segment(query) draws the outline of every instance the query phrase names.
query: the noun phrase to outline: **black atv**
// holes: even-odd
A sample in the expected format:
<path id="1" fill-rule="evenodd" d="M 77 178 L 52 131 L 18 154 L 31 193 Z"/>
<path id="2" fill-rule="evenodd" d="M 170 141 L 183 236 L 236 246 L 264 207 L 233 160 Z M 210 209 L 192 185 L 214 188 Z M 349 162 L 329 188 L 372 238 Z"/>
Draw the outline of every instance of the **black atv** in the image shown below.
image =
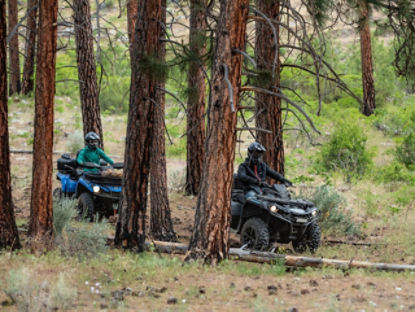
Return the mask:
<path id="1" fill-rule="evenodd" d="M 293 247 L 296 252 L 304 252 L 308 247 L 311 252 L 315 252 L 320 244 L 320 229 L 317 222 L 319 211 L 312 202 L 300 199 L 296 200 L 292 200 L 290 194 L 285 186 L 281 184 L 269 185 L 261 188 L 256 186 L 253 188 L 255 195 L 245 199 L 245 192 L 240 186 L 242 185 L 235 180 L 232 190 L 231 212 L 232 216 L 231 223 L 231 229 L 240 235 L 240 242 L 242 246 L 257 250 L 266 250 L 274 242 L 287 244 L 286 243 L 292 242 Z"/>

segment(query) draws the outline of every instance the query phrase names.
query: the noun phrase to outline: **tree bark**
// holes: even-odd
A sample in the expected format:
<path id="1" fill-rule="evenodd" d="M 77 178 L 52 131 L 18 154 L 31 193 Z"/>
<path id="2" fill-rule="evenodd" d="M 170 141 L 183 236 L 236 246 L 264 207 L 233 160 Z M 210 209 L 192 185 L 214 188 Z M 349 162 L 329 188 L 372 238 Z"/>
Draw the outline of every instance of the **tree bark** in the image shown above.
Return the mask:
<path id="1" fill-rule="evenodd" d="M 150 233 L 155 239 L 163 241 L 177 241 L 176 233 L 174 232 L 168 196 L 167 176 L 165 146 L 165 125 L 164 121 L 165 115 L 165 94 L 161 89 L 165 88 L 165 82 L 160 80 L 156 95 L 155 101 L 157 104 L 154 113 L 154 124 L 153 139 L 151 152 L 150 177 L 151 175 L 150 184 L 151 212 Z M 161 31 L 159 59 L 163 62 L 165 61 L 165 42 L 162 41 L 165 39 L 165 31 Z M 166 22 L 166 0 L 161 0 L 162 10 L 162 21 L 165 26 Z"/>
<path id="2" fill-rule="evenodd" d="M 373 74 L 372 56 L 371 47 L 371 37 L 369 23 L 369 9 L 367 0 L 362 0 L 360 7 L 360 19 L 361 23 L 360 30 L 361 61 L 362 65 L 362 73 L 363 95 L 364 98 L 362 111 L 364 115 L 369 116 L 374 113 L 375 107 L 375 90 Z"/>
<path id="3" fill-rule="evenodd" d="M 135 23 L 137 19 L 138 5 L 138 0 L 128 0 L 127 5 L 127 24 L 129 41 L 130 53 L 130 57 L 132 60 L 132 51 L 131 51 L 134 39 L 134 37 Z"/>
<path id="4" fill-rule="evenodd" d="M 16 93 L 20 93 L 21 89 L 20 78 L 19 48 L 18 39 L 18 29 L 11 38 L 9 44 L 9 55 L 10 75 L 10 79 L 9 94 L 11 95 Z M 17 0 L 8 0 L 8 12 L 9 12 L 8 16 L 9 32 L 12 32 L 14 28 L 18 23 L 18 7 Z"/>
<path id="5" fill-rule="evenodd" d="M 261 143 L 267 150 L 264 156 L 264 161 L 266 161 L 271 168 L 284 175 L 284 157 L 283 134 L 281 103 L 281 98 L 263 93 L 256 93 L 256 110 L 257 114 L 256 121 L 256 128 L 268 130 L 271 132 L 257 131 L 257 141 Z M 278 93 L 280 88 L 280 69 L 279 48 L 276 49 L 276 43 L 279 47 L 279 26 L 274 24 L 277 38 L 274 38 L 274 32 L 268 23 L 256 21 L 256 38 L 255 53 L 257 66 L 257 70 L 261 73 L 261 77 L 267 77 L 266 81 L 262 83 L 259 87 Z M 261 0 L 257 0 L 257 7 L 259 11 L 267 15 L 270 19 L 279 20 L 279 13 L 280 9 L 278 1 Z"/>
<path id="6" fill-rule="evenodd" d="M 37 69 L 36 73 L 34 139 L 33 148 L 33 159 L 31 209 L 29 228 L 29 234 L 32 238 L 34 244 L 46 245 L 47 248 L 53 241 L 52 177 L 53 159 L 52 160 L 53 142 L 55 78 L 57 36 L 57 22 L 58 0 L 40 0 L 39 13 L 39 33 L 37 51 Z"/>
<path id="7" fill-rule="evenodd" d="M 192 56 L 189 64 L 188 81 L 188 93 L 189 91 L 187 106 L 187 159 L 185 192 L 190 195 L 197 195 L 199 191 L 203 167 L 203 163 L 205 152 L 205 94 L 205 67 L 203 57 L 206 52 L 206 31 L 207 27 L 206 16 L 206 10 L 207 0 L 192 0 L 190 3 L 190 24 L 189 45 Z"/>
<path id="8" fill-rule="evenodd" d="M 20 242 L 14 216 L 12 197 L 10 165 L 9 141 L 8 124 L 8 108 L 7 85 L 7 66 L 6 62 L 7 58 L 6 40 L 7 36 L 6 11 L 6 5 L 4 0 L 0 0 L 0 249 L 5 248 L 15 249 L 20 247 Z"/>
<path id="9" fill-rule="evenodd" d="M 96 73 L 96 66 L 94 54 L 92 27 L 91 21 L 89 0 L 73 0 L 74 17 L 74 21 L 76 44 L 78 71 L 81 106 L 82 110 L 83 126 L 84 135 L 92 131 L 99 135 L 101 142 L 101 148 L 103 148 L 103 133 L 101 121 Z"/>
<path id="10" fill-rule="evenodd" d="M 37 22 L 38 0 L 28 0 L 27 5 L 27 11 L 30 12 L 27 18 L 26 32 L 25 55 L 22 84 L 22 93 L 26 95 L 27 94 L 33 91 L 33 80 L 35 57 L 35 49 L 37 29 Z"/>
<path id="11" fill-rule="evenodd" d="M 238 53 L 232 53 L 232 49 L 245 50 L 245 34 L 249 0 L 220 0 L 220 13 L 217 26 L 216 41 L 216 47 L 212 79 L 212 86 L 211 97 L 208 110 L 208 125 L 206 145 L 206 153 L 202 176 L 201 186 L 196 208 L 195 221 L 186 260 L 202 259 L 207 263 L 215 263 L 228 257 L 229 243 L 230 210 L 231 188 L 233 177 L 233 166 L 235 154 L 236 134 L 236 111 L 239 101 L 239 92 L 241 81 L 241 72 L 243 61 L 242 55 Z"/>
<path id="12" fill-rule="evenodd" d="M 132 52 L 132 66 L 130 96 L 130 104 L 128 116 L 127 133 L 124 161 L 123 192 L 123 204 L 121 208 L 116 230 L 115 244 L 130 248 L 137 247 L 139 252 L 143 251 L 145 238 L 145 223 L 147 200 L 148 178 L 150 167 L 150 149 L 152 145 L 154 121 L 154 111 L 157 104 L 157 88 L 160 82 L 155 74 L 152 66 L 154 61 L 158 61 L 161 45 L 160 39 L 162 28 L 162 0 L 140 0 L 138 4 L 138 13 L 136 22 Z"/>

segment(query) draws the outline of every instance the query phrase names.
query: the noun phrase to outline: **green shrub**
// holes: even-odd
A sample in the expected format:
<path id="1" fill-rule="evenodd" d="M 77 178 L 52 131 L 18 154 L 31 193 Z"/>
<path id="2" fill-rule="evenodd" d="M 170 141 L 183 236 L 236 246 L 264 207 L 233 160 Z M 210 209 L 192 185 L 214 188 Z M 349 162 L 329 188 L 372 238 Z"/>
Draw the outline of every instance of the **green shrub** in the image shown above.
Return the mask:
<path id="1" fill-rule="evenodd" d="M 169 176 L 168 181 L 168 188 L 173 191 L 178 192 L 182 192 L 185 190 L 186 178 L 186 171 L 187 170 L 184 169 L 180 170 L 176 170 L 172 172 Z"/>
<path id="2" fill-rule="evenodd" d="M 63 255 L 70 257 L 77 256 L 80 260 L 95 257 L 107 251 L 108 224 L 104 222 L 86 223 L 78 223 L 76 227 L 66 227 L 58 241 L 58 245 Z"/>
<path id="3" fill-rule="evenodd" d="M 348 178 L 355 176 L 361 177 L 372 163 L 371 157 L 372 155 L 367 151 L 366 146 L 367 137 L 359 126 L 351 124 L 341 123 L 330 137 L 329 141 L 322 146 L 320 153 L 320 158 L 318 162 L 325 169 L 334 171 L 340 169 L 346 174 Z"/>
<path id="4" fill-rule="evenodd" d="M 78 130 L 76 130 L 73 134 L 68 137 L 68 142 L 67 140 L 66 147 L 67 151 L 74 155 L 76 154 L 78 150 L 82 149 L 84 146 L 84 141 L 83 132 Z"/>
<path id="5" fill-rule="evenodd" d="M 76 208 L 77 203 L 75 200 L 63 198 L 53 197 L 53 223 L 55 232 L 58 236 L 62 234 L 63 230 L 67 227 L 70 221 L 75 217 L 77 213 Z"/>
<path id="6" fill-rule="evenodd" d="M 394 161 L 387 165 L 377 168 L 375 173 L 374 178 L 376 182 L 388 183 L 393 182 L 415 182 L 415 175 L 407 170 L 407 169 L 401 162 Z"/>
<path id="7" fill-rule="evenodd" d="M 28 311 L 32 312 L 66 310 L 70 308 L 75 300 L 77 295 L 76 289 L 66 285 L 65 279 L 62 273 L 59 276 L 58 281 L 54 282 L 46 280 L 37 280 L 38 275 L 31 269 L 24 267 L 17 270 L 10 271 L 5 292 L 17 305 L 18 311 Z"/>
<path id="8" fill-rule="evenodd" d="M 309 198 L 320 210 L 320 216 L 319 223 L 322 230 L 324 233 L 332 235 L 344 235 L 351 236 L 360 234 L 360 227 L 356 224 L 353 221 L 350 213 L 345 211 L 344 209 L 346 201 L 335 189 L 326 185 L 324 185 L 316 188 Z"/>
<path id="9" fill-rule="evenodd" d="M 104 112 L 107 112 L 119 114 L 124 113 L 128 111 L 129 99 L 130 76 L 109 76 L 105 77 L 99 97 L 100 106 Z"/>
<path id="10" fill-rule="evenodd" d="M 404 138 L 404 140 L 401 145 L 396 148 L 396 157 L 398 161 L 402 163 L 408 168 L 414 167 L 415 169 L 415 131 L 412 131 L 411 133 Z"/>

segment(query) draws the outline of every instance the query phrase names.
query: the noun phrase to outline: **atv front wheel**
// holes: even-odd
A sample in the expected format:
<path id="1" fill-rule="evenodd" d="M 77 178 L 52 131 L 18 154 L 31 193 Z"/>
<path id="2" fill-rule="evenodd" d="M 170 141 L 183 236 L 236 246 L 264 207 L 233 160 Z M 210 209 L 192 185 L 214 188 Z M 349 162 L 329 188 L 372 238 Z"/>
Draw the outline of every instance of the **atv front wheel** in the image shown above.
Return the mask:
<path id="1" fill-rule="evenodd" d="M 251 218 L 246 221 L 243 226 L 241 231 L 240 238 L 240 242 L 242 246 L 248 244 L 249 248 L 257 250 L 263 250 L 268 249 L 270 236 L 268 228 L 266 224 L 262 219 L 258 218 Z"/>
<path id="2" fill-rule="evenodd" d="M 320 245 L 320 239 L 321 233 L 319 225 L 316 223 L 311 223 L 308 227 L 302 239 L 302 240 L 297 241 L 293 241 L 292 244 L 295 251 L 299 253 L 305 252 L 307 248 L 308 247 L 311 253 L 313 253 L 317 250 Z"/>
<path id="3" fill-rule="evenodd" d="M 62 189 L 59 187 L 58 187 L 54 189 L 52 195 L 58 199 L 62 199 L 63 195 Z"/>
<path id="4" fill-rule="evenodd" d="M 80 195 L 78 199 L 78 203 L 79 219 L 83 220 L 86 219 L 90 221 L 94 221 L 94 215 L 95 211 L 94 208 L 94 204 L 92 196 L 89 193 L 85 192 Z"/>

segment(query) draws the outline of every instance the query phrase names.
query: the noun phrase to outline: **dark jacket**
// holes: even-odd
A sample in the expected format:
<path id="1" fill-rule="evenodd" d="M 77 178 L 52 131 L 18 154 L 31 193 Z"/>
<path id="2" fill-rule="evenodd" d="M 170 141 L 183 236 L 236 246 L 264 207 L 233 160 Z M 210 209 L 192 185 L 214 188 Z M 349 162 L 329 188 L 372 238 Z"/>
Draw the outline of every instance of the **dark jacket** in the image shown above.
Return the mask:
<path id="1" fill-rule="evenodd" d="M 257 185 L 261 182 L 265 182 L 267 177 L 270 177 L 280 182 L 284 183 L 288 181 L 280 174 L 269 167 L 265 162 L 261 161 L 256 164 L 257 165 L 251 164 L 251 166 L 248 157 L 244 162 L 240 164 L 238 170 L 236 178 L 238 179 L 238 181 L 244 184 L 244 189 L 248 189 L 251 184 Z M 255 165 L 256 167 L 256 174 L 255 171 Z"/>

